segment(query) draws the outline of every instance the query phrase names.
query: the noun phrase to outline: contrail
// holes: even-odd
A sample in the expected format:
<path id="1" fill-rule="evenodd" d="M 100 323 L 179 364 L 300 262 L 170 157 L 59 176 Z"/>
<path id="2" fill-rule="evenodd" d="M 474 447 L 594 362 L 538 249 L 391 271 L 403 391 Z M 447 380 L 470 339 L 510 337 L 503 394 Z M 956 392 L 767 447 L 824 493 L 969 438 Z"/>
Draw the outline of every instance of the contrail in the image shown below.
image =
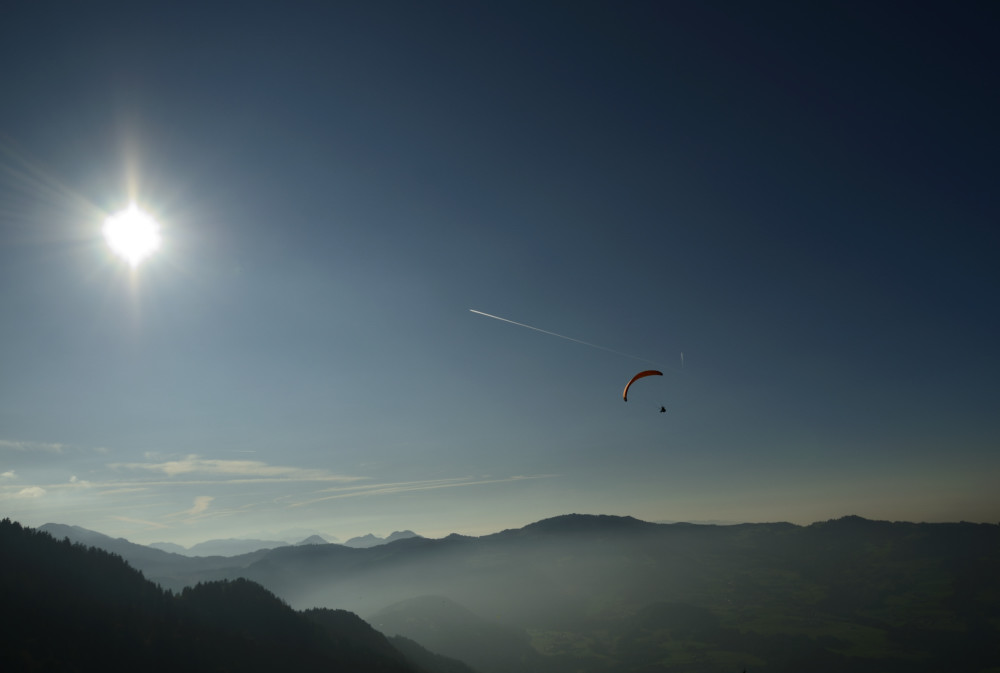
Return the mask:
<path id="1" fill-rule="evenodd" d="M 536 331 L 553 336 L 571 341 L 594 348 L 610 352 L 622 356 L 650 363 L 657 364 L 655 361 L 626 353 L 571 337 L 542 329 L 522 323 L 511 320 L 472 309 L 468 309 L 473 313 L 530 329 Z"/>

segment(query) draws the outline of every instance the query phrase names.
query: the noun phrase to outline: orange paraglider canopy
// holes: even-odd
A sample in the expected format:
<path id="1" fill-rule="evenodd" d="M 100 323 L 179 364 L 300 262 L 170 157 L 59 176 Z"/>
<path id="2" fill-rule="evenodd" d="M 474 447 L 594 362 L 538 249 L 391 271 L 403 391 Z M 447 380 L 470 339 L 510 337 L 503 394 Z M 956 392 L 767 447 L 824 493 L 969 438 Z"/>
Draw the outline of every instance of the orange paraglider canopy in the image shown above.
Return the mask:
<path id="1" fill-rule="evenodd" d="M 627 396 L 630 386 L 638 379 L 653 375 L 658 375 L 663 376 L 662 372 L 655 370 L 645 370 L 634 375 L 628 382 L 623 391 L 623 400 L 627 402 Z"/>

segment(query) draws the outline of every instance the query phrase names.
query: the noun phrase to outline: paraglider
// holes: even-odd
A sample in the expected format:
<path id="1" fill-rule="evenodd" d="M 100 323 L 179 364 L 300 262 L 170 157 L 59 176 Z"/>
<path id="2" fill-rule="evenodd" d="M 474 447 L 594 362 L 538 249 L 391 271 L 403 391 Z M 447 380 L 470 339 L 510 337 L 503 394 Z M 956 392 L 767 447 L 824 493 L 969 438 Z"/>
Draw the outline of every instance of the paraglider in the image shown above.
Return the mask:
<path id="1" fill-rule="evenodd" d="M 644 370 L 634 375 L 628 382 L 623 391 L 623 400 L 627 402 L 627 396 L 630 386 L 637 380 L 648 376 L 655 375 L 663 376 L 662 372 L 655 370 Z"/>

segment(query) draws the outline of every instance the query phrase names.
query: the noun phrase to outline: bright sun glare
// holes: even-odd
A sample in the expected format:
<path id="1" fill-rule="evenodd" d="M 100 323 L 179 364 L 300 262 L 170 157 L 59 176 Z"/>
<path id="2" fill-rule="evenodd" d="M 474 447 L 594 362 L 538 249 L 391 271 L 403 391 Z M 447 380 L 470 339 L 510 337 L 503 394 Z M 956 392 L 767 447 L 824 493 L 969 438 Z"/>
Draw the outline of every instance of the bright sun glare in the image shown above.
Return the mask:
<path id="1" fill-rule="evenodd" d="M 109 217 L 105 222 L 103 229 L 104 236 L 112 250 L 126 260 L 132 267 L 136 267 L 140 261 L 154 252 L 160 245 L 159 227 L 155 220 L 132 203 L 127 209 Z"/>

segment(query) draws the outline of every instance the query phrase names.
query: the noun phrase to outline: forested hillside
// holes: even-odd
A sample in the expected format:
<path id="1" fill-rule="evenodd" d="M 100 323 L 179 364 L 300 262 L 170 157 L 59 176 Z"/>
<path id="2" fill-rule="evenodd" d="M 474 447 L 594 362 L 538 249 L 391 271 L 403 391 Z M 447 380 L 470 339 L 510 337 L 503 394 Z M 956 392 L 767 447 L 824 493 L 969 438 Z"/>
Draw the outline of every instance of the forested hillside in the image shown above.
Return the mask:
<path id="1" fill-rule="evenodd" d="M 204 583 L 176 594 L 160 589 L 117 555 L 59 540 L 6 519 L 0 522 L 0 603 L 4 622 L 0 631 L 0 671 L 102 670 L 183 671 L 319 671 L 342 670 L 385 673 L 418 673 L 429 669 L 414 665 L 379 632 L 355 615 L 342 610 L 314 610 L 299 613 L 259 585 L 244 579 Z"/>

